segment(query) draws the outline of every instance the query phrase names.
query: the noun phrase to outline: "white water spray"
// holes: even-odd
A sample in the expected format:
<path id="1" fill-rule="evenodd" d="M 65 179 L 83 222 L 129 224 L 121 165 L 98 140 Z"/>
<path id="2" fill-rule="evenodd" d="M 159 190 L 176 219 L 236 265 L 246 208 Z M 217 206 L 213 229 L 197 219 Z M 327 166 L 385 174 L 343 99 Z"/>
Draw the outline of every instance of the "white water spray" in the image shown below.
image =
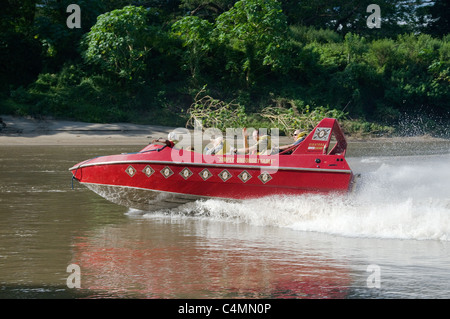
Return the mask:
<path id="1" fill-rule="evenodd" d="M 351 237 L 383 238 L 450 241 L 450 155 L 441 155 L 437 156 L 361 158 L 353 160 L 354 170 L 363 173 L 356 192 L 344 197 L 338 197 L 318 195 L 290 196 L 276 196 L 238 202 L 229 202 L 211 199 L 188 204 L 177 211 L 151 213 L 144 215 L 151 218 L 162 214 L 181 217 L 187 215 L 197 217 L 248 223 L 253 225 L 283 227 L 301 231 L 319 232 Z"/>

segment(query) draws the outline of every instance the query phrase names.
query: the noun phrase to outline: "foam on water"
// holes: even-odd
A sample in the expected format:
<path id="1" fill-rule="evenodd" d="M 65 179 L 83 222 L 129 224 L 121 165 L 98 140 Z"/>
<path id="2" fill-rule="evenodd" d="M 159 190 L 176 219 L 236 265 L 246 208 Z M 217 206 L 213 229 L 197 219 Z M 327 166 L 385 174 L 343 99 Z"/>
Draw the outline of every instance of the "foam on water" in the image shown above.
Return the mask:
<path id="1" fill-rule="evenodd" d="M 215 200 L 198 201 L 170 211 L 144 214 L 149 218 L 168 216 L 175 218 L 191 217 L 249 223 L 253 225 L 283 227 L 300 231 L 313 231 L 352 237 L 384 238 L 450 241 L 450 155 L 407 157 L 361 158 L 353 160 L 354 171 L 363 173 L 355 193 L 343 197 L 315 195 L 293 196 L 277 196 L 239 202 L 230 202 Z"/>

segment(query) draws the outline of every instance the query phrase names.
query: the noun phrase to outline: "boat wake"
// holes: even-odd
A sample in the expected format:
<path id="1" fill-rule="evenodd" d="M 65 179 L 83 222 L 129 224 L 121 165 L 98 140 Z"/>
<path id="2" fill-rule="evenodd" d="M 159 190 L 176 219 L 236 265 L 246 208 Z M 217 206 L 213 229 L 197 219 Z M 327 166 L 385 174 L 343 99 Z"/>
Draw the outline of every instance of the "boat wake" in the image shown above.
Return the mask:
<path id="1" fill-rule="evenodd" d="M 450 171 L 448 166 L 450 155 L 440 155 L 438 156 L 402 157 L 357 158 L 352 165 L 363 174 L 354 193 L 344 197 L 340 196 L 309 195 L 297 196 L 275 196 L 254 200 L 246 200 L 239 202 L 228 202 L 213 199 L 189 203 L 176 209 L 141 214 L 148 219 L 163 216 L 173 218 L 206 218 L 234 222 L 243 222 L 258 226 L 268 226 L 283 227 L 300 231 L 319 232 L 352 237 L 450 241 Z M 138 211 L 129 211 L 129 214 L 136 214 Z"/>

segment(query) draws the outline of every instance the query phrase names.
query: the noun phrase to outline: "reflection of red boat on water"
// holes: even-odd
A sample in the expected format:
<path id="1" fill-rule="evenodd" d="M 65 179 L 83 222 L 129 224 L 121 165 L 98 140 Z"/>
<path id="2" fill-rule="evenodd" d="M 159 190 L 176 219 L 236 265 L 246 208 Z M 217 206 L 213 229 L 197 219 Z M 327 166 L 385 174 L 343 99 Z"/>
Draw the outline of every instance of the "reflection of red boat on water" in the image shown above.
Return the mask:
<path id="1" fill-rule="evenodd" d="M 309 193 L 346 193 L 352 186 L 354 176 L 345 158 L 347 143 L 339 125 L 335 119 L 326 118 L 322 120 L 302 142 L 288 150 L 275 155 L 203 155 L 197 152 L 166 146 L 150 144 L 139 152 L 97 157 L 77 164 L 70 168 L 74 178 L 95 192 L 113 202 L 128 207 L 142 209 L 152 209 L 166 207 L 174 207 L 193 200 L 205 198 L 214 198 L 240 200 L 275 195 L 293 195 Z"/>
<path id="2" fill-rule="evenodd" d="M 269 237 L 270 232 L 242 238 L 239 234 L 244 229 L 246 234 L 252 234 L 252 228 L 232 227 L 211 226 L 207 223 L 183 223 L 183 231 L 178 230 L 177 222 L 152 222 L 116 224 L 74 239 L 72 262 L 81 268 L 81 288 L 92 298 L 189 298 L 314 298 L 346 298 L 350 291 L 352 280 L 349 269 L 344 266 L 346 262 L 321 253 L 310 242 L 282 237 L 275 241 Z M 207 237 L 203 233 L 207 229 Z M 257 239 L 254 243 L 251 238 Z"/>

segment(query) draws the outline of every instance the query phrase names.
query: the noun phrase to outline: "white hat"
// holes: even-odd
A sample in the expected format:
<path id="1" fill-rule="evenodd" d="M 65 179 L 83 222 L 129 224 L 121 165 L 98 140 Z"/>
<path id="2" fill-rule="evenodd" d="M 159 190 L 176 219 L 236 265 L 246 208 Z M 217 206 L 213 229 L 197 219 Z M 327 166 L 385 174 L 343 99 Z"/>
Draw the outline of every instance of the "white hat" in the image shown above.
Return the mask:
<path id="1" fill-rule="evenodd" d="M 169 140 L 176 144 L 179 140 L 179 137 L 177 133 L 176 135 L 176 133 L 172 131 L 172 133 L 171 131 L 168 135 L 168 140 Z"/>

